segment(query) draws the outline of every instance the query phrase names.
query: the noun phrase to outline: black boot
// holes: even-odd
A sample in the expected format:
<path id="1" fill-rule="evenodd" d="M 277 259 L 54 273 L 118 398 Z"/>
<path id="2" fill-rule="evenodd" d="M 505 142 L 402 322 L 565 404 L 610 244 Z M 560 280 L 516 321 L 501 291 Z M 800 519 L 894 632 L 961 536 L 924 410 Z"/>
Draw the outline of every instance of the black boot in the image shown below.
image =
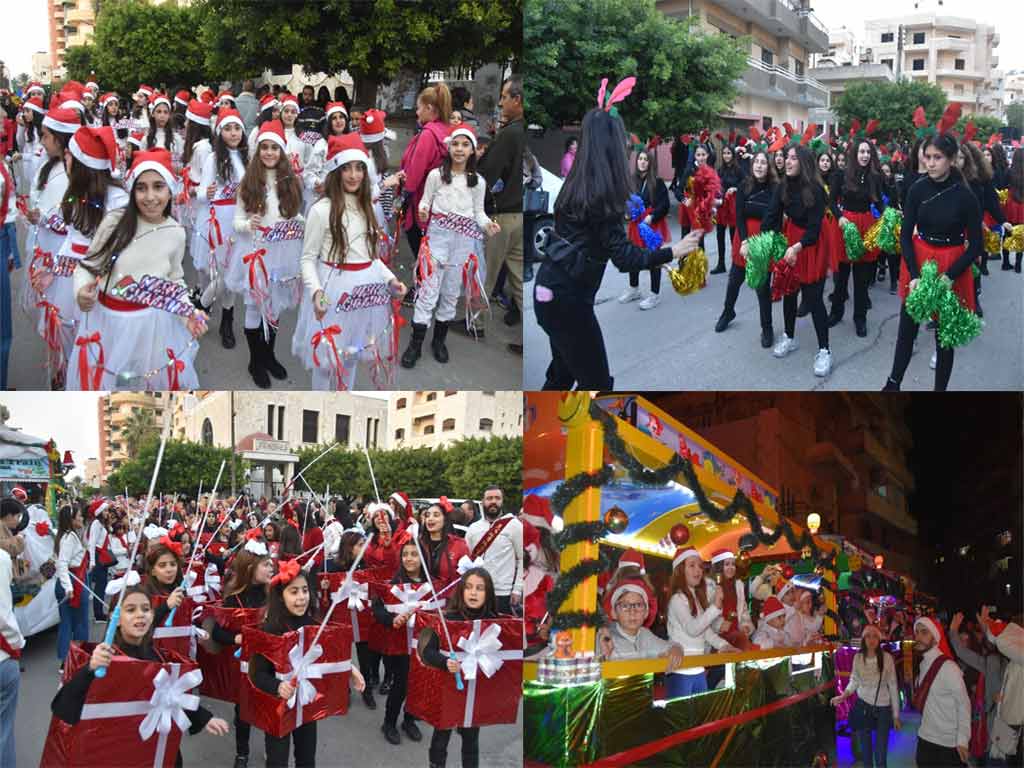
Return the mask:
<path id="1" fill-rule="evenodd" d="M 770 327 L 762 327 L 761 334 L 761 347 L 767 349 L 773 347 L 774 341 L 773 328 L 769 326 Z"/>
<path id="2" fill-rule="evenodd" d="M 1016 256 L 1014 271 L 1019 274 L 1021 273 L 1022 269 L 1022 256 L 1024 256 L 1021 252 L 1018 252 Z"/>
<path id="3" fill-rule="evenodd" d="M 726 269 L 724 261 L 724 257 L 720 255 L 718 259 L 717 265 L 710 272 L 710 274 L 720 274 L 726 272 Z"/>
<path id="4" fill-rule="evenodd" d="M 980 262 L 978 266 L 979 266 L 980 273 L 984 276 L 989 276 L 989 271 L 987 265 L 987 258 L 983 258 Z"/>
<path id="5" fill-rule="evenodd" d="M 1009 251 L 1003 251 L 1002 256 L 1002 262 L 1001 269 L 1004 271 L 1008 271 L 1014 269 L 1010 262 L 1009 255 Z"/>
<path id="6" fill-rule="evenodd" d="M 236 339 L 233 333 L 233 308 L 222 308 L 222 312 L 219 331 L 222 345 L 225 349 L 233 349 L 236 345 Z"/>
<path id="7" fill-rule="evenodd" d="M 884 386 L 881 391 L 886 392 L 900 391 L 900 382 L 893 380 L 890 375 L 887 380 Z"/>
<path id="8" fill-rule="evenodd" d="M 270 379 L 264 367 L 265 355 L 263 351 L 264 341 L 261 328 L 250 329 L 246 328 L 244 332 L 249 349 L 250 356 L 248 370 L 256 386 L 262 389 L 270 388 Z"/>
<path id="9" fill-rule="evenodd" d="M 445 340 L 448 332 L 448 321 L 435 321 L 434 330 L 431 345 L 435 360 L 442 364 L 446 364 L 449 360 L 449 354 L 445 344 Z"/>
<path id="10" fill-rule="evenodd" d="M 735 317 L 735 312 L 726 308 L 722 313 L 715 326 L 714 330 L 719 333 L 724 331 Z"/>
<path id="11" fill-rule="evenodd" d="M 837 303 L 833 303 L 828 318 L 828 327 L 833 327 L 841 322 L 844 314 L 844 303 L 841 302 Z"/>
<path id="12" fill-rule="evenodd" d="M 412 323 L 413 332 L 408 346 L 401 359 L 401 363 L 402 367 L 409 369 L 413 368 L 421 355 L 422 344 L 426 334 L 427 328 L 426 324 Z M 381 685 L 381 695 L 385 694 L 384 685 Z M 385 675 L 385 686 L 387 683 L 387 675 Z"/>
<path id="13" fill-rule="evenodd" d="M 276 331 L 270 331 L 269 340 L 265 344 L 265 369 L 275 378 L 281 380 L 286 379 L 288 375 L 287 371 L 275 357 L 274 350 L 277 335 Z"/>

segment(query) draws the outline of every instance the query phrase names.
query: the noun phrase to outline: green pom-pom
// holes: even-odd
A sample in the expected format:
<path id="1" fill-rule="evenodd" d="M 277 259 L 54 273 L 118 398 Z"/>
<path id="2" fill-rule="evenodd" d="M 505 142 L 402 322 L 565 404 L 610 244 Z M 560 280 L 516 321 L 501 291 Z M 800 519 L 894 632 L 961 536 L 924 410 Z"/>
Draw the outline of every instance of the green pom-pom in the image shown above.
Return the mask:
<path id="1" fill-rule="evenodd" d="M 859 260 L 864 255 L 865 249 L 862 237 L 856 225 L 850 222 L 848 222 L 842 226 L 842 232 L 844 240 L 846 253 L 848 260 L 852 262 Z"/>
<path id="2" fill-rule="evenodd" d="M 909 316 L 917 323 L 925 322 L 929 319 L 938 311 L 944 287 L 938 273 L 938 269 L 935 261 L 926 261 L 921 268 L 917 284 L 907 297 L 905 303 L 905 308 Z"/>
<path id="3" fill-rule="evenodd" d="M 946 292 L 942 298 L 939 310 L 939 322 L 938 333 L 939 345 L 944 348 L 952 348 L 966 345 L 981 333 L 981 321 L 976 314 L 965 307 L 960 301 L 958 296 L 946 284 Z"/>
<path id="4" fill-rule="evenodd" d="M 778 232 L 770 231 L 760 233 L 751 237 L 747 241 L 747 259 L 745 280 L 748 286 L 756 290 L 760 288 L 766 280 L 772 264 L 783 257 L 788 246 L 785 236 Z"/>
<path id="5" fill-rule="evenodd" d="M 876 242 L 881 251 L 885 253 L 898 253 L 899 241 L 897 234 L 897 226 L 902 223 L 902 217 L 899 211 L 891 206 L 888 206 L 884 211 L 881 219 L 882 225 L 878 236 Z"/>
<path id="6" fill-rule="evenodd" d="M 975 280 L 977 280 L 981 274 L 980 270 L 976 264 L 971 265 L 972 274 Z"/>

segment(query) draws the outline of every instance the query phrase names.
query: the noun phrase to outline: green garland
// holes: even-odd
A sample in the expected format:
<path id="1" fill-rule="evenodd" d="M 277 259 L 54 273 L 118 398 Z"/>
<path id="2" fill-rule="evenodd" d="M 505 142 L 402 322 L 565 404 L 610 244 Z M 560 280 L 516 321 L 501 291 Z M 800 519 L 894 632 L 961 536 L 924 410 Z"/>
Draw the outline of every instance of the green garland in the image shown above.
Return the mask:
<path id="1" fill-rule="evenodd" d="M 573 589 L 587 579 L 608 569 L 612 563 L 606 554 L 600 552 L 598 558 L 582 560 L 567 571 L 561 574 L 553 587 L 546 595 L 547 612 L 553 617 L 552 630 L 572 629 L 587 626 L 598 628 L 606 624 L 606 618 L 599 602 L 595 612 L 570 612 L 560 613 L 559 609 L 568 598 Z"/>
<path id="2" fill-rule="evenodd" d="M 550 504 L 554 513 L 559 516 L 564 518 L 564 511 L 571 501 L 587 489 L 601 487 L 610 482 L 614 475 L 612 467 L 605 466 L 593 473 L 581 472 L 561 483 L 550 497 Z"/>
<path id="3" fill-rule="evenodd" d="M 609 534 L 609 530 L 603 521 L 596 521 L 571 524 L 552 538 L 556 547 L 560 552 L 570 545 L 585 541 L 596 543 Z"/>

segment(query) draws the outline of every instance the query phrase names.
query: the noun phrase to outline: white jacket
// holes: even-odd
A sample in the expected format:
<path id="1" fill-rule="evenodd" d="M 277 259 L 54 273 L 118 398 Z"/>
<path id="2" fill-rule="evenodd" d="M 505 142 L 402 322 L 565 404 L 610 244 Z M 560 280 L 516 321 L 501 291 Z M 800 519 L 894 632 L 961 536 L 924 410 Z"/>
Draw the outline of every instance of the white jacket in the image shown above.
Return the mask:
<path id="1" fill-rule="evenodd" d="M 13 576 L 13 565 L 10 555 L 4 550 L 0 549 L 0 633 L 6 641 L 13 649 L 18 650 L 24 647 L 25 641 L 18 625 L 14 611 L 12 595 L 10 587 Z M 4 651 L 0 649 L 0 663 L 11 657 Z"/>
<path id="2" fill-rule="evenodd" d="M 742 580 L 735 578 L 735 585 L 737 596 L 737 622 L 743 631 L 749 636 L 754 630 L 754 625 L 750 615 L 745 595 L 745 588 Z M 724 622 L 724 616 L 720 616 L 712 625 L 713 628 L 717 633 Z"/>
<path id="3" fill-rule="evenodd" d="M 69 572 L 81 565 L 83 558 L 87 553 L 77 533 L 69 531 L 61 538 L 56 565 L 56 576 L 65 592 L 69 597 L 74 589 Z"/>
<path id="4" fill-rule="evenodd" d="M 682 593 L 676 592 L 669 601 L 667 620 L 669 639 L 682 647 L 685 655 L 702 655 L 708 652 L 709 646 L 722 651 L 734 650 L 732 646 L 712 629 L 712 623 L 721 616 L 721 609 L 711 604 L 706 610 L 702 610 L 697 602 L 697 616 L 691 614 L 689 603 Z M 696 675 L 704 672 L 703 666 L 676 670 L 674 674 Z"/>

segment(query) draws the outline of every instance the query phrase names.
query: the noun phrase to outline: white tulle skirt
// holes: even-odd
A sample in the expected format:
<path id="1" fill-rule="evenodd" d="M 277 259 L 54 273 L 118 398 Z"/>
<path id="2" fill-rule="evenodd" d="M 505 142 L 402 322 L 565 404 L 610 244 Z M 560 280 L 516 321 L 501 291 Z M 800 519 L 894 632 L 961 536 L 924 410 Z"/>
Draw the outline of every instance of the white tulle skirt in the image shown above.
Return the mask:
<path id="1" fill-rule="evenodd" d="M 197 201 L 190 251 L 195 269 L 199 271 L 210 271 L 211 242 L 213 247 L 212 252 L 216 254 L 217 270 L 222 274 L 228 270 L 237 248 L 234 227 L 235 201 L 224 204 L 212 204 L 208 201 Z M 211 209 L 216 222 L 211 221 Z"/>
<path id="2" fill-rule="evenodd" d="M 235 243 L 235 254 L 225 275 L 226 289 L 244 296 L 246 306 L 259 308 L 262 316 L 276 326 L 281 313 L 298 305 L 302 296 L 302 285 L 300 267 L 305 223 L 300 219 L 294 219 L 279 223 L 268 233 L 255 237 L 242 237 Z"/>

